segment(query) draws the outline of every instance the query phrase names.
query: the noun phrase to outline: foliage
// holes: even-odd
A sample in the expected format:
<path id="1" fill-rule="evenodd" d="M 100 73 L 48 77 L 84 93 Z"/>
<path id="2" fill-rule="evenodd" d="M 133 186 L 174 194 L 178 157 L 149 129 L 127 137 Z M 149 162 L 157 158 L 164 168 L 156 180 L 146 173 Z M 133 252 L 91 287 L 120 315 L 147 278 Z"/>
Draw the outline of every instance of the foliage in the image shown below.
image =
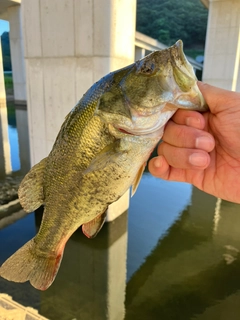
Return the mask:
<path id="1" fill-rule="evenodd" d="M 205 44 L 206 29 L 207 23 L 208 10 L 201 4 L 200 0 L 144 0 L 137 0 L 137 30 L 167 45 L 171 45 L 179 39 L 183 40 L 185 48 L 190 48 L 203 49 Z"/>
<path id="2" fill-rule="evenodd" d="M 11 88 L 13 87 L 13 83 L 12 74 L 8 74 L 6 75 L 5 73 L 4 77 L 5 87 L 6 89 Z"/>
<path id="3" fill-rule="evenodd" d="M 10 71 L 12 70 L 11 61 L 10 53 L 9 36 L 9 32 L 4 32 L 1 37 L 2 52 L 3 58 L 3 67 L 4 71 Z"/>

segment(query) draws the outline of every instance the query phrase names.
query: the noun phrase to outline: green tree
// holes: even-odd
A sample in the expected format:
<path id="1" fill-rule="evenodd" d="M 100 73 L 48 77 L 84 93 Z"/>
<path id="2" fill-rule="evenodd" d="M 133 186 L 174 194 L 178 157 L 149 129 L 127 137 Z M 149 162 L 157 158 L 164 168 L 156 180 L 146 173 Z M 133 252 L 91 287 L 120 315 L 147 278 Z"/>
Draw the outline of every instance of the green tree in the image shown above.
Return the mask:
<path id="1" fill-rule="evenodd" d="M 201 4 L 200 0 L 144 0 L 137 0 L 137 30 L 153 38 L 154 38 L 167 45 L 171 45 L 179 39 L 183 40 L 185 49 L 190 49 L 194 48 L 199 49 L 203 49 L 205 44 L 206 29 L 207 23 L 208 10 Z"/>
<path id="2" fill-rule="evenodd" d="M 2 52 L 3 58 L 3 67 L 4 71 L 10 71 L 12 70 L 11 61 L 10 47 L 9 40 L 9 32 L 4 32 L 1 37 Z"/>

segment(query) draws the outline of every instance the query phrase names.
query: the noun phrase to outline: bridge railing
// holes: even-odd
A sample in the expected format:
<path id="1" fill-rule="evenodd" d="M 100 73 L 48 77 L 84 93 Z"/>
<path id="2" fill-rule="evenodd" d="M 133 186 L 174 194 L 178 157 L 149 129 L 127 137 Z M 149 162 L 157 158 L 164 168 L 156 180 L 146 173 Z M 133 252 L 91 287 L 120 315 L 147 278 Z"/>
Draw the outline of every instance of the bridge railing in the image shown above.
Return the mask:
<path id="1" fill-rule="evenodd" d="M 150 37 L 137 31 L 136 30 L 135 39 L 135 60 L 138 60 L 142 58 L 147 54 L 153 51 L 160 50 L 167 48 L 167 46 L 157 40 Z M 202 72 L 203 66 L 201 63 L 199 63 L 192 58 L 188 56 L 187 57 L 188 60 L 192 65 L 196 73 L 196 70 L 201 70 Z"/>

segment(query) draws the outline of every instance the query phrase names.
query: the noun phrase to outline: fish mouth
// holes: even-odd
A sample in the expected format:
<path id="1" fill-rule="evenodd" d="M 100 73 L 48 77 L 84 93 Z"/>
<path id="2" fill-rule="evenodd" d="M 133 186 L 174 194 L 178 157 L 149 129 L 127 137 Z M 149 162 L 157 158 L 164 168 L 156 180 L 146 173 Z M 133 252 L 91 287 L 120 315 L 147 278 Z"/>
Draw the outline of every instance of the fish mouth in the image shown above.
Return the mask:
<path id="1" fill-rule="evenodd" d="M 116 129 L 122 133 L 130 135 L 134 135 L 134 133 L 126 130 L 120 127 L 117 128 L 116 126 L 115 129 Z"/>
<path id="2" fill-rule="evenodd" d="M 152 128 L 144 130 L 134 130 L 134 129 L 132 130 L 126 129 L 119 127 L 114 126 L 116 130 L 117 129 L 120 132 L 128 135 L 132 135 L 139 136 L 154 133 L 152 132 L 158 131 L 156 130 L 158 129 L 154 130 Z"/>
<path id="3" fill-rule="evenodd" d="M 124 134 L 131 136 L 153 136 L 151 135 L 157 136 L 161 135 L 163 131 L 164 127 L 164 126 L 161 121 L 160 123 L 156 123 L 155 126 L 154 126 L 147 128 L 142 129 L 136 128 L 126 128 L 121 126 L 113 125 L 114 129 L 121 133 Z"/>
<path id="4" fill-rule="evenodd" d="M 154 112 L 149 116 L 139 116 L 139 113 L 135 111 L 132 111 L 132 117 L 131 121 L 126 121 L 126 118 L 123 122 L 121 121 L 112 122 L 112 126 L 119 132 L 129 135 L 140 136 L 151 135 L 158 136 L 162 133 L 166 123 L 172 116 L 176 112 L 177 108 L 172 106 L 171 104 L 167 104 L 160 110 L 162 111 Z"/>

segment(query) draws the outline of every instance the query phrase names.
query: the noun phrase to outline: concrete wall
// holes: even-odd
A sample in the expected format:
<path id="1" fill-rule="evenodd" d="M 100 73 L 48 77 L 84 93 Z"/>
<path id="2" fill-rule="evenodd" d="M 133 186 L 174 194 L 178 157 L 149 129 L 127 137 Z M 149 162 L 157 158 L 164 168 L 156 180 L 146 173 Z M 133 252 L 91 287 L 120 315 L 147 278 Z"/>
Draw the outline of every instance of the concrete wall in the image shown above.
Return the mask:
<path id="1" fill-rule="evenodd" d="M 227 89 L 240 91 L 240 67 L 239 63 L 240 57 L 240 0 L 209 0 L 209 14 L 206 43 L 205 52 L 205 60 L 204 65 L 203 80 L 211 84 Z"/>

